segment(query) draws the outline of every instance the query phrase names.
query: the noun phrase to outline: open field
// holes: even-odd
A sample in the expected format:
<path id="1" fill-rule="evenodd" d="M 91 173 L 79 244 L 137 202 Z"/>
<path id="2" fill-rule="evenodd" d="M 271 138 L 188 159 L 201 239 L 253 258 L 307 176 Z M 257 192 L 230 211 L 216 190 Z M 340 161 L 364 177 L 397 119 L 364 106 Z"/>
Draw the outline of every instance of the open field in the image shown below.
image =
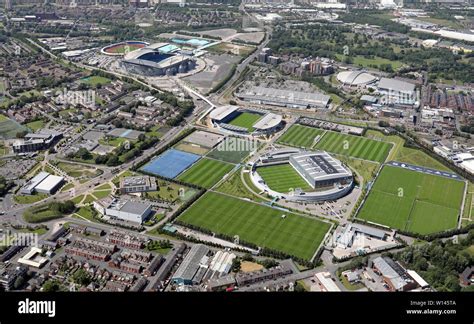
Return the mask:
<path id="1" fill-rule="evenodd" d="M 222 178 L 222 177 L 233 169 L 234 165 L 228 163 L 210 159 L 203 158 L 179 176 L 178 179 L 182 181 L 200 186 L 206 188 L 210 188 Z"/>
<path id="2" fill-rule="evenodd" d="M 238 235 L 240 240 L 289 254 L 307 260 L 311 259 L 330 228 L 330 224 L 316 219 L 297 215 L 254 203 L 212 192 L 208 192 L 179 217 L 180 221 L 232 237 Z"/>
<path id="3" fill-rule="evenodd" d="M 186 142 L 182 142 L 180 143 L 179 143 L 174 147 L 175 149 L 190 153 L 201 155 L 205 155 L 209 150 L 210 149 L 206 148 L 193 144 L 185 143 Z"/>
<path id="4" fill-rule="evenodd" d="M 31 130 L 31 131 L 35 132 L 40 129 L 43 128 L 45 124 L 43 120 L 40 119 L 40 120 L 33 121 L 26 124 L 25 126 Z"/>
<path id="5" fill-rule="evenodd" d="M 144 193 L 144 196 L 146 199 L 173 202 L 178 200 L 184 202 L 190 199 L 198 190 L 191 188 L 172 182 L 160 179 L 157 179 L 157 191 L 152 191 Z"/>
<path id="6" fill-rule="evenodd" d="M 80 82 L 94 87 L 100 84 L 101 85 L 107 84 L 111 82 L 111 80 L 105 77 L 99 76 L 90 76 L 80 80 Z"/>
<path id="7" fill-rule="evenodd" d="M 276 165 L 260 167 L 257 170 L 258 174 L 262 177 L 266 184 L 273 190 L 279 192 L 286 193 L 293 190 L 297 188 L 301 188 L 303 190 L 311 190 L 312 188 L 298 173 L 289 163 L 284 164 Z"/>
<path id="8" fill-rule="evenodd" d="M 235 197 L 245 198 L 250 199 L 256 201 L 264 201 L 264 200 L 251 193 L 245 186 L 241 178 L 241 169 L 239 169 L 218 186 L 215 190 L 219 192 L 226 193 Z"/>
<path id="9" fill-rule="evenodd" d="M 456 227 L 464 190 L 464 183 L 460 181 L 390 166 L 384 166 L 359 214 L 358 218 L 406 231 L 421 234 L 428 234 L 450 229 Z"/>
<path id="10" fill-rule="evenodd" d="M 317 142 L 316 148 L 322 150 L 346 156 L 349 156 L 382 163 L 387 157 L 392 146 L 391 144 L 381 141 L 374 140 L 363 137 L 338 133 L 336 132 L 328 131 L 318 143 Z"/>
<path id="11" fill-rule="evenodd" d="M 367 130 L 365 136 L 369 138 L 373 138 L 384 141 L 394 143 L 394 147 L 391 151 L 386 161 L 393 161 L 404 162 L 410 164 L 426 167 L 443 171 L 451 171 L 451 170 L 438 161 L 433 158 L 427 154 L 420 150 L 415 149 L 406 147 L 403 146 L 405 141 L 401 137 L 394 135 L 390 135 L 388 136 L 378 131 L 371 130 Z"/>
<path id="12" fill-rule="evenodd" d="M 250 144 L 255 144 L 255 142 L 251 143 L 248 140 L 240 139 L 233 137 L 228 137 L 206 156 L 219 160 L 232 163 L 239 163 L 247 157 L 251 151 L 257 148 L 251 146 Z"/>
<path id="13" fill-rule="evenodd" d="M 311 127 L 294 124 L 278 139 L 277 143 L 284 144 L 297 147 L 311 148 L 315 142 L 315 140 L 323 135 L 324 131 L 320 129 Z"/>
<path id="14" fill-rule="evenodd" d="M 231 125 L 238 126 L 240 127 L 247 128 L 248 131 L 251 132 L 253 131 L 253 124 L 254 124 L 262 117 L 260 114 L 245 112 L 244 112 L 240 114 L 235 118 L 228 123 Z"/>
<path id="15" fill-rule="evenodd" d="M 62 161 L 57 163 L 57 167 L 62 170 L 70 176 L 75 178 L 82 177 L 93 178 L 103 173 L 101 170 L 97 170 L 91 167 L 84 166 L 82 165 L 64 162 L 63 163 Z"/>

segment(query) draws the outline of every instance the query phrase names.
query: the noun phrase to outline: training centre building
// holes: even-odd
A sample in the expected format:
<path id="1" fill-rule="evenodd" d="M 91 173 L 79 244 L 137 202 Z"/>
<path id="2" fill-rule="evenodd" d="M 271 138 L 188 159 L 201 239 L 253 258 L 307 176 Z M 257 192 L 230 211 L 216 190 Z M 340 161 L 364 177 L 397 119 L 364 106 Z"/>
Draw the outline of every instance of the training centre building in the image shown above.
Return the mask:
<path id="1" fill-rule="evenodd" d="M 196 64 L 194 57 L 183 52 L 176 46 L 165 43 L 158 43 L 127 53 L 121 62 L 121 65 L 127 72 L 140 75 L 149 76 L 171 76 L 180 73 L 186 73 L 194 68 Z"/>
<path id="2" fill-rule="evenodd" d="M 252 166 L 250 177 L 254 185 L 258 188 L 274 197 L 295 201 L 315 201 L 335 200 L 340 198 L 349 193 L 352 189 L 354 181 L 352 172 L 339 161 L 324 151 L 302 151 L 295 149 L 285 149 L 274 151 L 263 156 L 256 162 Z M 259 174 L 258 169 L 262 167 L 283 164 L 289 163 L 293 168 L 309 185 L 313 189 L 305 191 L 300 188 L 295 188 L 293 193 L 283 193 L 274 191 L 266 184 L 264 179 Z"/>
<path id="3" fill-rule="evenodd" d="M 283 124 L 282 116 L 261 109 L 251 108 L 253 109 L 239 107 L 234 105 L 225 105 L 214 109 L 209 115 L 211 122 L 214 127 L 230 133 L 241 135 L 250 135 L 248 134 L 256 135 L 271 134 L 279 130 Z M 235 125 L 232 125 L 231 122 L 243 113 L 248 113 L 261 115 L 261 117 L 252 125 L 250 131 L 248 128 Z"/>

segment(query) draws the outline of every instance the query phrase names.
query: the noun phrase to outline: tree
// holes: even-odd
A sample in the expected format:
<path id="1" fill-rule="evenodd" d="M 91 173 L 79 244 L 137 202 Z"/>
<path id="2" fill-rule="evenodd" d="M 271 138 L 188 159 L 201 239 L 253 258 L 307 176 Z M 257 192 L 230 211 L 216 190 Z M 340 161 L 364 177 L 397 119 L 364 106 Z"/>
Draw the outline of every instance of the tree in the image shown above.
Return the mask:
<path id="1" fill-rule="evenodd" d="M 232 262 L 231 269 L 232 272 L 236 272 L 235 273 L 240 271 L 241 269 L 241 262 L 239 258 L 234 258 Z"/>
<path id="2" fill-rule="evenodd" d="M 91 281 L 90 275 L 83 269 L 79 269 L 73 274 L 72 279 L 75 283 L 83 286 L 87 286 Z"/>
<path id="3" fill-rule="evenodd" d="M 54 280 L 47 280 L 43 285 L 42 290 L 45 292 L 56 292 L 61 290 L 61 287 L 58 281 Z"/>

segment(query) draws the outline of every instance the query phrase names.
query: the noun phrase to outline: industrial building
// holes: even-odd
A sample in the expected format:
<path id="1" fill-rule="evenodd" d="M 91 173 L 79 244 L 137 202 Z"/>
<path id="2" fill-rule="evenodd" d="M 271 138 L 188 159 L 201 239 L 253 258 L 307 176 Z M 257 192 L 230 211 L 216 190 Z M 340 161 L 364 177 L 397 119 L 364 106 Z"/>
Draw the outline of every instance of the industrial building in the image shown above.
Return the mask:
<path id="1" fill-rule="evenodd" d="M 175 75 L 178 73 L 185 73 L 194 68 L 196 63 L 193 57 L 188 55 L 184 55 L 174 48 L 171 49 L 170 45 L 166 43 L 161 43 L 159 44 L 155 44 L 127 53 L 121 62 L 122 67 L 128 72 L 130 73 L 147 76 L 154 76 Z"/>
<path id="2" fill-rule="evenodd" d="M 172 277 L 172 281 L 176 284 L 183 285 L 195 285 L 200 283 L 208 267 L 209 258 L 206 255 L 210 252 L 209 248 L 204 245 L 200 244 L 195 244 L 190 250 Z"/>
<path id="3" fill-rule="evenodd" d="M 30 195 L 36 192 L 40 193 L 51 194 L 55 192 L 64 182 L 64 178 L 59 176 L 52 175 L 46 172 L 42 171 L 30 180 L 20 189 L 20 193 L 23 194 Z"/>
<path id="4" fill-rule="evenodd" d="M 339 287 L 336 284 L 331 277 L 331 274 L 328 272 L 320 272 L 316 274 L 315 275 L 315 279 L 316 278 L 319 285 L 320 285 L 319 289 L 320 291 L 333 292 L 337 292 L 341 291 Z"/>
<path id="5" fill-rule="evenodd" d="M 123 194 L 134 193 L 138 193 L 150 191 L 157 191 L 156 179 L 152 177 L 148 176 L 135 176 L 133 177 L 127 177 L 123 178 L 120 182 L 120 192 Z"/>
<path id="6" fill-rule="evenodd" d="M 384 240 L 387 235 L 385 231 L 363 225 L 353 223 L 355 224 L 348 224 L 344 232 L 339 235 L 336 239 L 337 246 L 343 248 L 347 248 L 351 247 L 357 235 L 363 235 L 370 238 L 374 238 L 380 240 Z"/>
<path id="7" fill-rule="evenodd" d="M 143 202 L 130 200 L 124 201 L 116 199 L 105 198 L 101 200 L 93 202 L 94 208 L 100 213 L 105 216 L 108 216 L 113 219 L 118 219 L 123 221 L 127 221 L 141 224 L 152 212 L 150 203 Z"/>
<path id="8" fill-rule="evenodd" d="M 236 94 L 239 99 L 253 103 L 258 104 L 277 106 L 283 107 L 304 109 L 311 108 L 325 108 L 328 106 L 331 96 L 315 92 L 308 92 L 294 91 L 258 86 L 253 86 Z"/>
<path id="9" fill-rule="evenodd" d="M 414 84 L 407 82 L 395 79 L 385 78 L 381 78 L 377 86 L 378 92 L 382 96 L 381 101 L 382 104 L 407 105 L 415 105 L 417 102 L 417 95 Z"/>
<path id="10" fill-rule="evenodd" d="M 378 257 L 373 260 L 373 263 L 372 267 L 376 273 L 382 276 L 383 280 L 388 286 L 390 291 L 408 291 L 417 288 L 417 283 L 407 272 L 400 264 L 387 257 Z"/>

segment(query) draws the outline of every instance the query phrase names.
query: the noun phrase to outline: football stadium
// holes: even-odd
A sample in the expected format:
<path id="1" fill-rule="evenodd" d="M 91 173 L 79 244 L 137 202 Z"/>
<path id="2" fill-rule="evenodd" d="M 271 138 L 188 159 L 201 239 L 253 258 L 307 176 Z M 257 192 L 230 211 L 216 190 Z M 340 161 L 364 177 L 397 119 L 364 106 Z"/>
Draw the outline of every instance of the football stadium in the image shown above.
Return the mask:
<path id="1" fill-rule="evenodd" d="M 283 149 L 279 150 L 275 150 L 260 157 L 252 166 L 250 174 L 250 179 L 256 187 L 274 197 L 288 200 L 313 202 L 338 199 L 346 195 L 351 191 L 354 181 L 353 176 L 351 171 L 339 161 L 324 151 L 304 151 L 296 149 Z"/>
<path id="2" fill-rule="evenodd" d="M 137 50 L 145 47 L 149 45 L 150 44 L 145 42 L 139 41 L 124 41 L 126 42 L 122 42 L 109 45 L 101 49 L 101 53 L 105 55 L 112 56 L 123 56 L 129 52 Z"/>
<path id="3" fill-rule="evenodd" d="M 181 49 L 173 44 L 165 43 L 157 43 L 139 49 L 126 54 L 121 62 L 121 65 L 127 72 L 145 76 L 171 76 L 180 73 L 186 73 L 194 68 L 196 64 L 194 57 L 187 52 L 181 51 Z"/>
<path id="4" fill-rule="evenodd" d="M 273 133 L 279 130 L 283 125 L 282 116 L 259 109 L 240 108 L 239 106 L 227 105 L 226 106 L 216 107 L 209 115 L 209 117 L 213 126 L 228 133 L 231 133 L 241 135 L 260 135 Z"/>

